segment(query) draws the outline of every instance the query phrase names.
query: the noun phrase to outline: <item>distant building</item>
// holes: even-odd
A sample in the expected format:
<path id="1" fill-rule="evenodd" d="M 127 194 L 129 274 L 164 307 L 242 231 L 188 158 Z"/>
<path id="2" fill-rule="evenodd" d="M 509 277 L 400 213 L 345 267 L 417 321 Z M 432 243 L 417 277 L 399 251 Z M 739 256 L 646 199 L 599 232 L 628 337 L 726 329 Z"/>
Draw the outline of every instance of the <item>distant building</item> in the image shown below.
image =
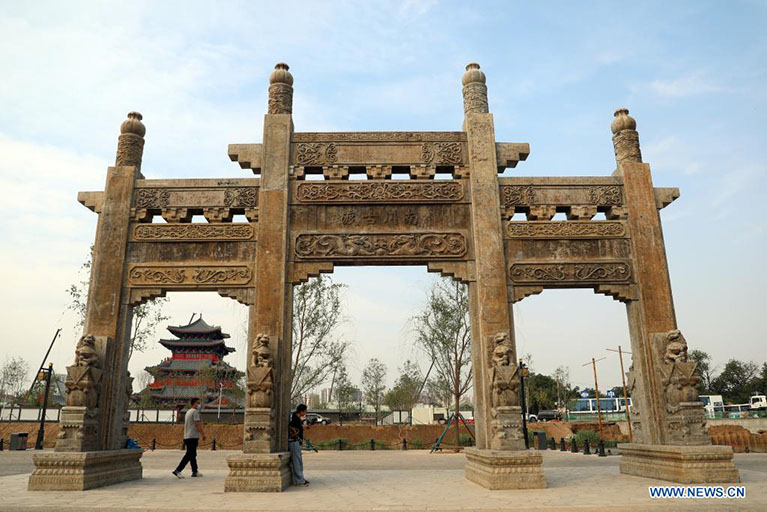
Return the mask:
<path id="1" fill-rule="evenodd" d="M 317 409 L 319 406 L 321 402 L 320 401 L 320 395 L 316 393 L 310 393 L 307 400 L 306 404 L 310 410 Z"/>
<path id="2" fill-rule="evenodd" d="M 226 345 L 224 340 L 231 336 L 222 332 L 221 327 L 208 325 L 201 316 L 185 326 L 168 326 L 167 328 L 177 339 L 163 339 L 159 342 L 173 353 L 158 365 L 145 368 L 152 376 L 153 380 L 141 394 L 150 394 L 154 406 L 162 408 L 175 408 L 188 406 L 191 397 L 198 397 L 202 400 L 203 408 L 217 408 L 219 404 L 219 393 L 221 393 L 221 407 L 241 407 L 241 401 L 236 398 L 236 381 L 240 372 L 223 361 L 224 356 L 236 350 Z"/>
<path id="3" fill-rule="evenodd" d="M 332 397 L 330 395 L 330 388 L 326 388 L 321 390 L 320 395 L 320 402 L 323 404 L 328 404 L 332 401 Z"/>

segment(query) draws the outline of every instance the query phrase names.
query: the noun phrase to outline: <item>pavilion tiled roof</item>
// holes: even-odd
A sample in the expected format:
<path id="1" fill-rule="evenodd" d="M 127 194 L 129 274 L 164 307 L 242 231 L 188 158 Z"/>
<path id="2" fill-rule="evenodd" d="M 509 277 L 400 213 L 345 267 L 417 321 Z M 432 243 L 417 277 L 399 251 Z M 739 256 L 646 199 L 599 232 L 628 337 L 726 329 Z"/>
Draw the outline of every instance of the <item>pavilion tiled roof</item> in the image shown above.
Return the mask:
<path id="1" fill-rule="evenodd" d="M 230 338 L 229 334 L 221 332 L 221 326 L 212 326 L 206 323 L 201 316 L 198 319 L 184 326 L 168 326 L 167 329 L 176 336 L 183 339 L 194 338 L 221 339 Z"/>

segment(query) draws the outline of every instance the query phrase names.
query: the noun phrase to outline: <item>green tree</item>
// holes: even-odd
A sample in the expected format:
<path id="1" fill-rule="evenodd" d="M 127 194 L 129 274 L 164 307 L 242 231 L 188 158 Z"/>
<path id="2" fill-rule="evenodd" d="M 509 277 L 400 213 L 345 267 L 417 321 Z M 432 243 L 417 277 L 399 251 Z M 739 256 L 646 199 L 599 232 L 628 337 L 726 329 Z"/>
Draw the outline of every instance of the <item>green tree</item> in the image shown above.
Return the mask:
<path id="1" fill-rule="evenodd" d="M 400 374 L 391 390 L 385 395 L 384 402 L 392 411 L 410 411 L 417 402 L 419 398 L 419 394 L 423 377 L 420 370 L 416 364 L 408 360 L 400 369 Z"/>
<path id="2" fill-rule="evenodd" d="M 375 423 L 377 426 L 380 416 L 380 411 L 383 404 L 386 388 L 385 382 L 386 374 L 386 366 L 375 357 L 369 361 L 362 374 L 362 383 L 363 393 L 366 403 L 374 408 L 375 414 Z"/>
<path id="3" fill-rule="evenodd" d="M 715 368 L 712 367 L 710 355 L 706 352 L 697 349 L 689 352 L 688 356 L 691 361 L 697 363 L 697 370 L 701 378 L 697 388 L 699 394 L 710 394 L 712 383 L 714 376 Z"/>
<path id="4" fill-rule="evenodd" d="M 346 353 L 348 343 L 337 338 L 336 331 L 343 319 L 340 291 L 345 285 L 333 282 L 329 277 L 318 276 L 295 288 L 293 298 L 293 324 L 291 374 L 291 399 L 294 403 L 310 390 L 325 382 L 331 374 L 335 374 Z"/>
<path id="5" fill-rule="evenodd" d="M 759 367 L 755 362 L 747 362 L 731 359 L 727 363 L 720 374 L 712 381 L 712 389 L 718 394 L 722 395 L 726 402 L 730 402 L 738 404 L 743 403 L 747 403 L 752 392 L 755 391 L 759 383 L 758 377 Z"/>
<path id="6" fill-rule="evenodd" d="M 355 397 L 357 389 L 354 387 L 349 378 L 345 364 L 339 364 L 335 381 L 334 397 L 340 414 L 341 422 L 344 414 L 350 412 L 353 408 L 355 404 Z"/>

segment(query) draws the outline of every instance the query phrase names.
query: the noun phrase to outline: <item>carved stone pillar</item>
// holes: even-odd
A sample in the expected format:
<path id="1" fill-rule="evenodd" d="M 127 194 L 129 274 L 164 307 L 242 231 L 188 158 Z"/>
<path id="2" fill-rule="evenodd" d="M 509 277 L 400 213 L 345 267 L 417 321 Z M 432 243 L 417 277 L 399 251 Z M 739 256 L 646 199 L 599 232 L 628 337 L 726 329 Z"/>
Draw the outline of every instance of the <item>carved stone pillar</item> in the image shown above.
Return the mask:
<path id="1" fill-rule="evenodd" d="M 256 335 L 259 340 L 266 339 L 272 362 L 268 372 L 261 366 L 250 364 L 248 371 L 249 402 L 244 424 L 244 455 L 230 457 L 228 461 L 230 470 L 225 486 L 225 491 L 268 491 L 283 490 L 290 482 L 290 473 L 287 467 L 288 427 L 290 408 L 290 390 L 292 286 L 288 278 L 289 191 L 290 151 L 293 129 L 292 116 L 292 89 L 293 79 L 286 64 L 279 63 L 270 77 L 268 114 L 264 118 L 263 157 L 258 203 L 260 216 L 269 222 L 258 222 L 258 242 L 255 266 L 256 300 L 250 311 L 249 328 L 249 353 L 253 355 L 258 349 Z M 264 391 L 268 382 L 271 386 L 271 396 L 268 403 Z"/>
<path id="2" fill-rule="evenodd" d="M 526 452 L 510 451 L 524 448 L 521 432 L 521 417 L 517 392 L 518 380 L 514 356 L 513 325 L 507 290 L 507 277 L 500 204 L 493 117 L 488 111 L 487 92 L 485 77 L 478 64 L 468 64 L 462 79 L 465 115 L 464 130 L 467 134 L 469 153 L 469 181 L 471 189 L 471 221 L 476 281 L 470 283 L 469 290 L 472 336 L 472 355 L 474 372 L 476 448 L 467 453 L 466 478 L 491 489 L 545 487 L 540 457 L 531 460 Z M 522 478 L 523 473 L 514 468 L 521 461 L 535 476 Z M 496 346 L 506 355 L 495 354 Z"/>
<path id="3" fill-rule="evenodd" d="M 127 391 L 132 383 L 127 371 L 132 313 L 127 288 L 123 287 L 132 201 L 135 182 L 141 175 L 139 171 L 145 130 L 140 114 L 131 112 L 121 128 L 116 161 L 118 165 L 108 169 L 93 250 L 90 285 L 84 328 L 86 335 L 77 346 L 77 359 L 81 360 L 87 343 L 92 362 L 85 371 L 79 362 L 68 369 L 68 409 L 62 413 L 63 436 L 57 440 L 55 453 L 35 458 L 36 469 L 30 477 L 29 488 L 37 490 L 54 489 L 67 490 L 101 486 L 142 477 L 139 451 L 124 449 L 127 432 L 126 410 L 128 405 Z M 57 478 L 50 468 L 58 466 L 72 469 Z M 84 452 L 89 453 L 111 451 L 110 457 L 80 456 Z M 93 406 L 93 392 L 97 395 L 97 406 Z"/>
<path id="4" fill-rule="evenodd" d="M 631 246 L 639 299 L 626 302 L 633 356 L 631 369 L 628 373 L 633 402 L 631 414 L 635 443 L 622 449 L 621 472 L 687 483 L 728 482 L 739 480 L 737 469 L 731 464 L 732 450 L 728 447 L 713 447 L 706 432 L 702 404 L 697 403 L 695 365 L 686 361 L 686 344 L 677 327 L 661 224 L 649 165 L 642 163 L 636 121 L 628 115 L 628 110 L 619 108 L 611 125 L 617 166 L 614 175 L 622 177 L 624 185 L 626 218 L 631 232 Z M 694 455 L 689 449 L 697 445 Z M 729 460 L 725 454 L 729 449 Z"/>

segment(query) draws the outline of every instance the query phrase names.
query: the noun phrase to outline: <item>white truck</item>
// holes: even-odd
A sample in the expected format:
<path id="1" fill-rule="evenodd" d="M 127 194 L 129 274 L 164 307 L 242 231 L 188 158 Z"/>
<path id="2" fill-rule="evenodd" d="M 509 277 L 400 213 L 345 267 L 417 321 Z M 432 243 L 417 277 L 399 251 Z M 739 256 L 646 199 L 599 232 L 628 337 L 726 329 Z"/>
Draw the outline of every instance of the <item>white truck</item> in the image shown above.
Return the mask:
<path id="1" fill-rule="evenodd" d="M 749 406 L 750 410 L 767 410 L 767 396 L 758 394 L 754 394 L 756 395 L 751 396 L 749 402 Z"/>
<path id="2" fill-rule="evenodd" d="M 723 399 L 722 395 L 699 395 L 699 400 L 703 403 L 706 414 L 709 418 L 715 418 L 715 412 L 720 412 L 720 413 L 724 411 L 724 406 Z"/>

